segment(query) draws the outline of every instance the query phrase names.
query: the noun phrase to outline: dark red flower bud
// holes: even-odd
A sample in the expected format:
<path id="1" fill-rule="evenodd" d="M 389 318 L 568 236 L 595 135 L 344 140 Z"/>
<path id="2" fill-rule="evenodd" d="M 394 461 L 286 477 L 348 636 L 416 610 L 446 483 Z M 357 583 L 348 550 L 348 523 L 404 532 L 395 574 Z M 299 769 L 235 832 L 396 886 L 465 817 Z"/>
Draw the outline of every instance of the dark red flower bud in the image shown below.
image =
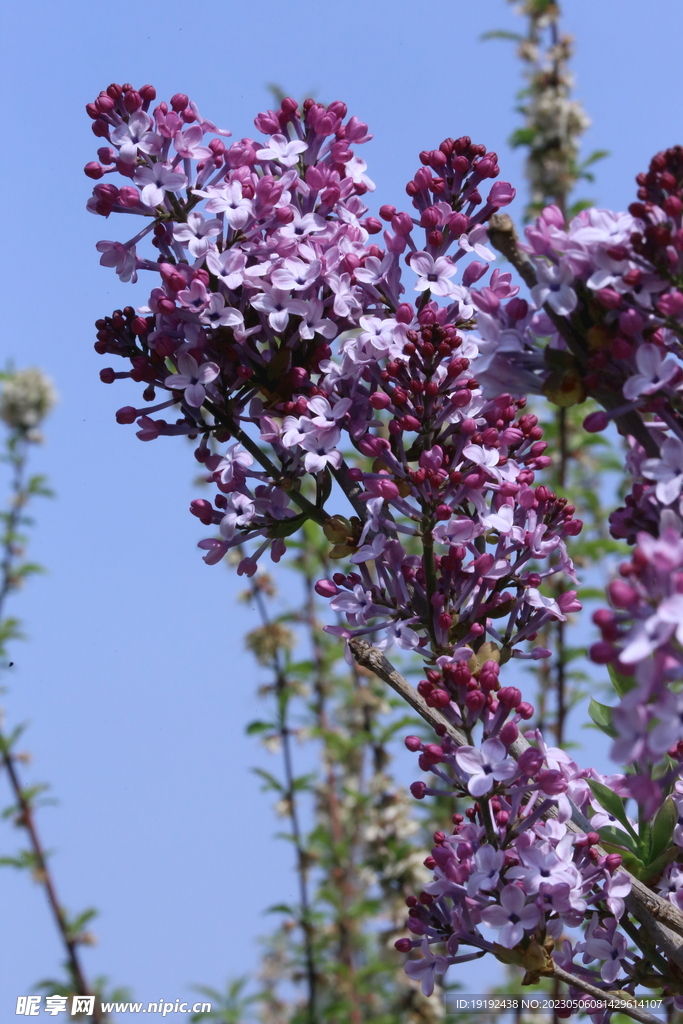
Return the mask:
<path id="1" fill-rule="evenodd" d="M 130 406 L 126 406 L 119 409 L 116 413 L 116 421 L 120 424 L 130 424 L 134 423 L 138 415 L 138 410 Z"/>

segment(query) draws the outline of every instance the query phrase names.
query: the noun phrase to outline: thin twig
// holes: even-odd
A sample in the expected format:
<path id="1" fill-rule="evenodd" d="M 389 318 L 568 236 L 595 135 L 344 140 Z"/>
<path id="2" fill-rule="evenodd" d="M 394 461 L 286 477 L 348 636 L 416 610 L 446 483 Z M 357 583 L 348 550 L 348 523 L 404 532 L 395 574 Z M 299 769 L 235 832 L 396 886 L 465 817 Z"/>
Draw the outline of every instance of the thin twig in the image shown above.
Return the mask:
<path id="1" fill-rule="evenodd" d="M 362 1014 L 356 980 L 357 968 L 354 955 L 353 936 L 357 929 L 357 921 L 349 911 L 354 895 L 353 873 L 354 869 L 353 857 L 350 853 L 345 861 L 339 855 L 344 843 L 344 827 L 338 789 L 339 785 L 334 758 L 328 748 L 323 755 L 326 766 L 325 795 L 330 824 L 333 856 L 332 879 L 338 886 L 342 897 L 336 923 L 338 935 L 339 959 L 346 969 L 345 987 L 349 1005 L 349 1024 L 362 1024 Z M 323 738 L 328 735 L 332 727 L 327 715 L 324 659 L 319 637 L 321 627 L 316 617 L 314 579 L 304 568 L 303 572 L 305 589 L 304 618 L 310 632 L 310 640 L 314 670 L 314 690 L 316 696 L 314 710 L 317 726 Z M 354 827 L 353 840 L 357 841 L 358 823 L 349 822 L 349 831 Z"/>
<path id="2" fill-rule="evenodd" d="M 26 798 L 17 773 L 13 758 L 7 750 L 3 750 L 2 762 L 7 772 L 11 786 L 19 811 L 16 820 L 26 831 L 29 837 L 37 870 L 36 874 L 45 890 L 52 913 L 66 951 L 68 966 L 79 995 L 90 996 L 92 992 L 87 983 L 78 954 L 78 940 L 71 935 L 66 916 L 57 896 L 55 884 L 50 872 L 46 855 L 36 827 L 32 806 Z M 93 1023 L 98 1024 L 102 1021 L 100 1007 L 96 998 L 93 1013 Z"/>
<path id="3" fill-rule="evenodd" d="M 580 977 L 571 974 L 553 962 L 552 976 L 568 985 L 581 990 L 587 994 L 602 1002 L 613 1001 L 617 1002 L 626 1001 L 628 997 L 627 993 L 609 991 L 601 989 Z M 645 1010 L 635 1007 L 626 1005 L 615 1008 L 643 1024 L 662 1024 L 662 1020 Z M 634 995 L 633 1000 L 638 1000 Z"/>
<path id="4" fill-rule="evenodd" d="M 270 660 L 274 676 L 278 715 L 278 730 L 283 752 L 283 767 L 286 787 L 285 800 L 291 825 L 293 842 L 297 860 L 297 873 L 301 911 L 299 923 L 303 938 L 307 985 L 307 1006 L 308 1024 L 318 1024 L 317 1007 L 317 976 L 308 885 L 308 857 L 304 846 L 296 798 L 295 779 L 291 746 L 291 733 L 286 716 L 286 691 L 289 684 L 277 649 Z M 256 602 L 264 627 L 269 628 L 272 624 L 262 593 L 256 584 L 252 582 L 251 592 Z"/>
<path id="5" fill-rule="evenodd" d="M 47 856 L 37 830 L 33 809 L 21 784 L 8 739 L 0 732 L 1 761 L 6 771 L 19 813 L 14 821 L 26 830 L 37 869 L 36 876 L 44 888 L 66 954 L 68 967 L 78 995 L 92 996 L 78 953 L 78 940 L 71 934 L 65 912 L 57 896 L 56 887 L 49 868 Z M 21 522 L 22 511 L 28 500 L 25 477 L 28 454 L 28 440 L 16 435 L 8 441 L 9 460 L 14 468 L 10 485 L 12 497 L 10 510 L 6 518 L 2 555 L 0 563 L 0 623 L 3 616 L 6 599 L 16 584 L 14 577 L 21 552 L 17 542 L 17 532 Z M 100 1007 L 96 998 L 93 1013 L 93 1023 L 100 1024 L 102 1019 Z"/>

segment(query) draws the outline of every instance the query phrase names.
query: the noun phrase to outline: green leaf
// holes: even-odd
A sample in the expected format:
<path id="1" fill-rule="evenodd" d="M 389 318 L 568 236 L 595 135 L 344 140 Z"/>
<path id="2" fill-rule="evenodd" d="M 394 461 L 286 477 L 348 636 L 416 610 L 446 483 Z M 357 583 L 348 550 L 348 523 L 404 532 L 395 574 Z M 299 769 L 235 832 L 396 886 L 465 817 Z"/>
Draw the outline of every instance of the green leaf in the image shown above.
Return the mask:
<path id="1" fill-rule="evenodd" d="M 284 913 L 296 918 L 296 911 L 288 904 L 281 903 L 269 906 L 262 912 L 266 914 L 273 913 Z"/>
<path id="2" fill-rule="evenodd" d="M 253 721 L 247 725 L 245 732 L 248 735 L 256 734 L 275 728 L 274 724 L 256 720 L 258 721 Z"/>
<path id="3" fill-rule="evenodd" d="M 270 537 L 283 538 L 291 535 L 299 530 L 309 517 L 307 513 L 304 512 L 282 521 L 278 521 L 269 526 L 268 533 Z"/>
<path id="4" fill-rule="evenodd" d="M 491 30 L 484 33 L 479 36 L 481 41 L 486 41 L 494 39 L 501 39 L 519 42 L 523 42 L 523 37 L 521 34 L 507 30 L 499 29 L 497 30 Z"/>
<path id="5" fill-rule="evenodd" d="M 583 210 L 591 208 L 594 204 L 592 200 L 586 199 L 581 199 L 571 205 L 568 211 L 568 217 L 570 220 Z"/>
<path id="6" fill-rule="evenodd" d="M 317 776 L 317 773 L 310 773 L 305 775 L 299 776 L 293 779 L 292 784 L 292 791 L 294 792 L 311 790 L 310 789 Z"/>
<path id="7" fill-rule="evenodd" d="M 595 699 L 591 698 L 588 710 L 589 716 L 598 728 L 610 737 L 615 738 L 617 734 L 612 722 L 613 708 L 596 701 Z"/>
<path id="8" fill-rule="evenodd" d="M 612 790 L 603 784 L 591 779 L 586 779 L 587 782 L 594 796 L 599 803 L 607 812 L 624 826 L 634 838 L 638 838 L 630 823 L 625 811 L 625 801 Z"/>
<path id="9" fill-rule="evenodd" d="M 654 861 L 672 845 L 673 831 L 677 821 L 677 811 L 672 798 L 667 798 L 658 811 L 652 824 L 651 843 L 649 860 Z"/>
<path id="10" fill-rule="evenodd" d="M 657 880 L 668 864 L 675 860 L 678 850 L 676 846 L 670 846 L 656 858 L 648 863 L 644 869 L 642 880 L 645 881 Z"/>
<path id="11" fill-rule="evenodd" d="M 510 146 L 514 148 L 522 146 L 532 146 L 537 134 L 536 129 L 529 127 L 522 127 L 524 128 L 519 128 L 512 133 L 508 141 L 509 141 Z"/>
<path id="12" fill-rule="evenodd" d="M 634 678 L 626 676 L 616 670 L 612 664 L 608 664 L 609 675 L 615 690 L 620 697 L 622 697 L 637 685 Z"/>
<path id="13" fill-rule="evenodd" d="M 637 855 L 637 849 L 635 841 L 625 832 L 612 826 L 604 826 L 598 829 L 598 833 L 601 838 L 601 843 L 608 852 L 615 852 L 622 853 L 626 850 L 631 852 L 633 855 Z"/>
<path id="14" fill-rule="evenodd" d="M 632 874 L 642 880 L 647 876 L 647 870 L 642 861 L 635 855 L 626 851 L 619 850 L 609 852 L 618 852 L 622 857 L 624 867 Z"/>
<path id="15" fill-rule="evenodd" d="M 265 791 L 270 790 L 274 790 L 281 794 L 285 794 L 285 788 L 272 774 L 261 768 L 251 768 L 253 773 L 257 775 L 264 780 L 264 784 L 263 788 Z"/>
<path id="16" fill-rule="evenodd" d="M 610 155 L 610 151 L 606 150 L 595 150 L 579 165 L 581 170 L 582 170 L 607 157 Z"/>

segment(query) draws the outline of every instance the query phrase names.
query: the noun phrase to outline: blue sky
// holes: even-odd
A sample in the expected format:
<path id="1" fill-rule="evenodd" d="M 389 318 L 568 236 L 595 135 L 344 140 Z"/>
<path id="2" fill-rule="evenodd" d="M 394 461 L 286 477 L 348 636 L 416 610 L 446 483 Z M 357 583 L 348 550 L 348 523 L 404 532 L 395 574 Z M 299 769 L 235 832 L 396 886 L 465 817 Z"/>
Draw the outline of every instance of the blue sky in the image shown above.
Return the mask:
<path id="1" fill-rule="evenodd" d="M 131 986 L 141 1000 L 184 998 L 195 981 L 216 986 L 257 963 L 255 937 L 269 928 L 262 908 L 295 895 L 287 848 L 269 838 L 277 826 L 248 766 L 264 758 L 242 729 L 259 712 L 254 694 L 259 679 L 241 639 L 256 623 L 253 611 L 234 602 L 241 585 L 221 566 L 207 569 L 194 546 L 203 529 L 186 513 L 196 467 L 186 442 L 168 437 L 147 445 L 113 421 L 113 410 L 133 400 L 138 386 L 98 382 L 103 360 L 92 351 L 93 321 L 114 308 L 142 298 L 98 265 L 94 244 L 99 238 L 122 238 L 128 225 L 93 217 L 83 209 L 91 186 L 80 170 L 98 148 L 82 107 L 111 81 L 152 82 L 160 98 L 186 91 L 210 118 L 239 136 L 253 134 L 253 115 L 271 104 L 265 83 L 279 82 L 295 97 L 313 89 L 321 100 L 343 99 L 376 135 L 364 151 L 380 202 L 405 203 L 404 183 L 417 167 L 417 153 L 449 135 L 469 134 L 499 153 L 503 177 L 522 187 L 520 157 L 507 149 L 519 72 L 510 43 L 478 41 L 486 29 L 519 26 L 509 4 L 499 0 L 457 0 L 424 8 L 398 0 L 298 0 L 192 6 L 173 0 L 131 6 L 10 0 L 4 5 L 0 69 L 5 130 L 2 272 L 4 307 L 0 360 L 39 365 L 53 378 L 61 396 L 35 464 L 50 476 L 58 497 L 40 508 L 32 554 L 50 570 L 17 599 L 13 610 L 23 618 L 31 642 L 17 646 L 10 692 L 4 700 L 9 723 L 29 722 L 26 745 L 35 755 L 27 777 L 49 780 L 60 803 L 40 815 L 63 899 L 70 908 L 97 905 L 99 945 L 85 954 L 88 971 Z M 584 148 L 611 150 L 584 193 L 613 208 L 624 208 L 633 198 L 633 179 L 656 150 L 681 140 L 680 44 L 683 8 L 671 0 L 651 0 L 646 9 L 634 0 L 567 0 L 565 26 L 577 36 L 577 91 L 594 122 Z M 40 891 L 26 877 L 0 872 L 3 942 L 0 993 L 3 1020 L 39 978 L 54 974 L 60 954 Z M 0 827 L 0 856 L 15 849 L 17 837 L 7 825 Z"/>

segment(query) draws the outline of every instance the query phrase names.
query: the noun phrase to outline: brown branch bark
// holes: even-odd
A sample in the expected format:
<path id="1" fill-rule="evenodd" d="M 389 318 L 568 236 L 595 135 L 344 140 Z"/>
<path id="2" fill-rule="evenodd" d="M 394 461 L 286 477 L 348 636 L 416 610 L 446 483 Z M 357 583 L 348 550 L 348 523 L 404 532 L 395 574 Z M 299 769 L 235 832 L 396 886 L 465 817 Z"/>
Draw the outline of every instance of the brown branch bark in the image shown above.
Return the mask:
<path id="1" fill-rule="evenodd" d="M 579 976 L 574 976 L 554 963 L 552 975 L 556 979 L 581 990 L 597 1000 L 619 1000 L 625 998 L 625 994 L 604 990 L 593 985 Z M 622 1012 L 643 1024 L 662 1024 L 661 1019 L 645 1010 L 635 1007 L 623 1008 Z"/>

